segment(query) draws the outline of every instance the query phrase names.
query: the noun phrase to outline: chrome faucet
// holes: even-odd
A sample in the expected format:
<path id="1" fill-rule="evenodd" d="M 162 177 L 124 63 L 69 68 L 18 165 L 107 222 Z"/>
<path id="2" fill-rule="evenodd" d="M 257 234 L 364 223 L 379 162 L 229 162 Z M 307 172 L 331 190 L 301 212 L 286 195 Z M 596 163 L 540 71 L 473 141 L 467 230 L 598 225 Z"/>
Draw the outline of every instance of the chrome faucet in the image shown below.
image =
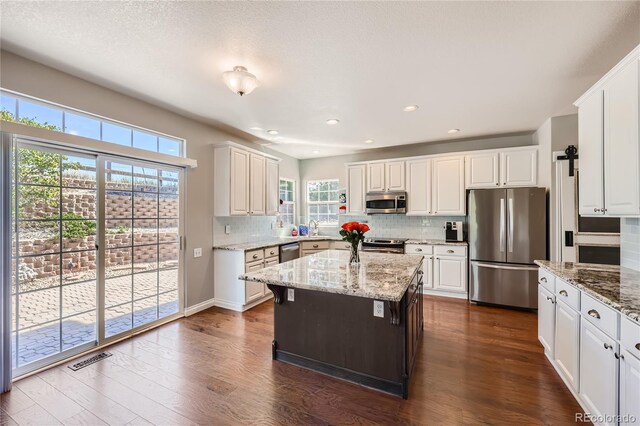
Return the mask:
<path id="1" fill-rule="evenodd" d="M 309 223 L 309 227 L 310 227 L 312 232 L 311 235 L 313 236 L 317 236 L 318 234 L 318 230 L 319 222 L 316 220 L 310 220 Z"/>

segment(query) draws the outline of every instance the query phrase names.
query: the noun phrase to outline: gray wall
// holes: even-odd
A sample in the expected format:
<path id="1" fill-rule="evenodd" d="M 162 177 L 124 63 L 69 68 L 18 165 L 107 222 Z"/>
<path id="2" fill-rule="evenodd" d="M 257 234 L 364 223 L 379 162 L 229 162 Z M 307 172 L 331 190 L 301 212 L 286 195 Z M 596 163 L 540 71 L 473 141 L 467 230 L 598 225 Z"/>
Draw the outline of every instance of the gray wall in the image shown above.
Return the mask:
<path id="1" fill-rule="evenodd" d="M 230 140 L 267 152 L 283 159 L 281 166 L 281 175 L 299 180 L 299 160 L 274 152 L 243 138 L 152 105 L 5 51 L 0 51 L 0 87 L 135 125 L 187 139 L 187 156 L 198 161 L 198 167 L 186 173 L 187 180 L 186 203 L 185 207 L 187 247 L 186 256 L 186 285 L 187 307 L 213 298 L 213 218 L 213 145 Z M 195 259 L 192 255 L 194 247 L 203 247 L 203 257 Z"/>

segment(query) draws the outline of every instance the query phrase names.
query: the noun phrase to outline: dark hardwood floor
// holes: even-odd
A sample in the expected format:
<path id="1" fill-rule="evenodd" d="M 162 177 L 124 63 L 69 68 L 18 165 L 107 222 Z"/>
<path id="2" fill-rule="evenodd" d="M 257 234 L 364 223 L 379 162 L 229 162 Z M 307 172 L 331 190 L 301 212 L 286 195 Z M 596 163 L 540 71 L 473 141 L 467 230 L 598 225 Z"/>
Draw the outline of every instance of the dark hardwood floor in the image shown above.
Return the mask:
<path id="1" fill-rule="evenodd" d="M 545 358 L 536 337 L 536 314 L 471 305 L 464 301 L 425 296 L 425 331 L 407 401 L 271 360 L 272 306 L 270 301 L 242 314 L 216 308 L 182 319 L 109 347 L 114 356 L 75 372 L 63 365 L 17 382 L 11 392 L 1 396 L 0 425 L 43 425 L 58 424 L 77 425 L 270 424 L 570 424 L 581 409 Z"/>

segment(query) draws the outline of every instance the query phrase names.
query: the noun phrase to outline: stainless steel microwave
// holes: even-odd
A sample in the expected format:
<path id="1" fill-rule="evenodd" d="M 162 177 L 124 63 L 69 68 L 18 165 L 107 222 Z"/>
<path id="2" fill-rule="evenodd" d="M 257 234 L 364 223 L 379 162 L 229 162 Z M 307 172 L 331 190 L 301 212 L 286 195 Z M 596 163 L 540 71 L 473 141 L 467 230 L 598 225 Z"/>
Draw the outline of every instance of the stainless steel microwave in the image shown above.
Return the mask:
<path id="1" fill-rule="evenodd" d="M 366 195 L 366 214 L 405 214 L 407 205 L 407 193 L 404 191 L 387 191 L 383 192 L 368 192 Z"/>

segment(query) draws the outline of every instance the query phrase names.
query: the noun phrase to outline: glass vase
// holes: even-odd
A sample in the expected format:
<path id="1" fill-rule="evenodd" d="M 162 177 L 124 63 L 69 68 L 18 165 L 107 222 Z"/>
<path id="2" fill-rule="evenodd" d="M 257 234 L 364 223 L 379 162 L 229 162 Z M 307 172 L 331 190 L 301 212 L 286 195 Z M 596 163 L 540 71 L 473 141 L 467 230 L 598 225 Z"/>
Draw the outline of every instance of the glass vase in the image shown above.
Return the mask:
<path id="1" fill-rule="evenodd" d="M 350 255 L 350 259 L 349 263 L 352 265 L 356 265 L 360 263 L 360 253 L 359 249 L 360 241 L 356 241 L 351 244 Z"/>

